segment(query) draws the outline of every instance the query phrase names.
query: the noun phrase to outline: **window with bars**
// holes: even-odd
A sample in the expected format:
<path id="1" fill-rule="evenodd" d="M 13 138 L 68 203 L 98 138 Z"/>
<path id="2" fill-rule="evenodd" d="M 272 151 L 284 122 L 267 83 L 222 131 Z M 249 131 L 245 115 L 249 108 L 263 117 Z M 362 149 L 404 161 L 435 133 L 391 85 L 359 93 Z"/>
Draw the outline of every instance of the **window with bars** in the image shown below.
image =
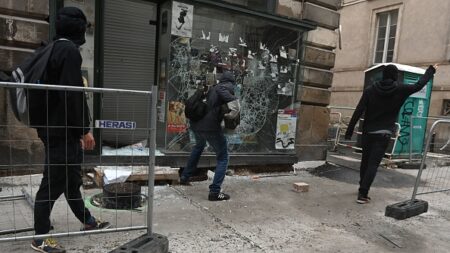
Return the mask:
<path id="1" fill-rule="evenodd" d="M 443 102 L 442 111 L 442 115 L 445 116 L 450 116 L 450 99 L 444 99 Z"/>
<path id="2" fill-rule="evenodd" d="M 374 60 L 374 64 L 388 62 L 392 62 L 394 57 L 394 51 L 396 38 L 398 15 L 398 9 L 389 11 L 383 12 L 377 14 L 377 19 L 376 38 Z"/>

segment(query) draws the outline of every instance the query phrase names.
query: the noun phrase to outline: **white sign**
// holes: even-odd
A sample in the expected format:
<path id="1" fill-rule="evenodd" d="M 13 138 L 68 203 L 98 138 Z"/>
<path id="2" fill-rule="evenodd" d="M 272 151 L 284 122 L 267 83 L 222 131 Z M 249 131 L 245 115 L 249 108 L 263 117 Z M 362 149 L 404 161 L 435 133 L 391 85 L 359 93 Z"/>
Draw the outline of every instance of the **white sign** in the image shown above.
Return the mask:
<path id="1" fill-rule="evenodd" d="M 131 130 L 136 128 L 136 122 L 128 121 L 121 121 L 103 120 L 96 120 L 95 124 L 96 128 L 111 129 L 127 129 Z"/>
<path id="2" fill-rule="evenodd" d="M 192 37 L 193 17 L 193 5 L 173 1 L 172 10 L 172 19 L 171 34 L 182 37 L 186 37 L 190 38 Z"/>
<path id="3" fill-rule="evenodd" d="M 280 110 L 278 114 L 277 121 L 277 127 L 276 138 L 275 149 L 294 149 L 295 147 L 296 127 L 297 119 L 295 111 L 287 110 Z"/>
<path id="4" fill-rule="evenodd" d="M 427 88 L 428 84 L 426 85 L 419 91 L 411 95 L 410 97 L 418 98 L 427 99 Z"/>

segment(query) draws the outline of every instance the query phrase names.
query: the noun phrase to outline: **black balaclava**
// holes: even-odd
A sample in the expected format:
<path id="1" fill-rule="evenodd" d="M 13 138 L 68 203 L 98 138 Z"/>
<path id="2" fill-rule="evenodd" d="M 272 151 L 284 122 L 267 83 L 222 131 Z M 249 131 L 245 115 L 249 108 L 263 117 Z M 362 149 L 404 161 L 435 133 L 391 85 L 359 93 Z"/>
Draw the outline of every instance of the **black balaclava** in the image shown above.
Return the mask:
<path id="1" fill-rule="evenodd" d="M 87 21 L 86 17 L 83 12 L 79 9 L 75 7 L 64 7 L 59 10 L 56 16 L 56 39 L 65 38 L 70 40 L 79 46 L 83 45 L 86 41 L 85 40 L 85 34 L 87 26 Z"/>
<path id="2" fill-rule="evenodd" d="M 390 64 L 390 65 L 385 66 L 383 70 L 383 80 L 387 80 L 390 79 L 394 81 L 396 81 L 398 77 L 398 68 L 394 65 Z"/>

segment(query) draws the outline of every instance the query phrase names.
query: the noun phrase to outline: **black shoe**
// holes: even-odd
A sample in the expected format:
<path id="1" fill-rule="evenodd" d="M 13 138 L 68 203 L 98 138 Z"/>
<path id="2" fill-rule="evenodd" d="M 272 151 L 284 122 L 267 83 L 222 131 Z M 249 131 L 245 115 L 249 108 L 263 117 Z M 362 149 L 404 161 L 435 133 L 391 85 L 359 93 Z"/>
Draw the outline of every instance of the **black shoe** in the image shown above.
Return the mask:
<path id="1" fill-rule="evenodd" d="M 230 195 L 223 193 L 209 193 L 208 200 L 211 201 L 221 201 L 228 200 L 230 199 Z"/>
<path id="2" fill-rule="evenodd" d="M 58 245 L 58 244 L 55 239 L 49 238 L 48 239 L 42 240 L 33 240 L 31 244 L 31 248 L 36 251 L 44 253 L 64 253 L 66 252 L 65 249 Z"/>
<path id="3" fill-rule="evenodd" d="M 83 228 L 80 230 L 83 231 L 98 230 L 110 228 L 111 226 L 112 225 L 108 222 L 104 222 L 100 220 L 94 218 L 95 220 L 96 221 L 92 224 L 85 224 Z"/>
<path id="4" fill-rule="evenodd" d="M 365 204 L 369 203 L 371 199 L 366 195 L 358 194 L 358 197 L 356 201 L 359 204 Z"/>

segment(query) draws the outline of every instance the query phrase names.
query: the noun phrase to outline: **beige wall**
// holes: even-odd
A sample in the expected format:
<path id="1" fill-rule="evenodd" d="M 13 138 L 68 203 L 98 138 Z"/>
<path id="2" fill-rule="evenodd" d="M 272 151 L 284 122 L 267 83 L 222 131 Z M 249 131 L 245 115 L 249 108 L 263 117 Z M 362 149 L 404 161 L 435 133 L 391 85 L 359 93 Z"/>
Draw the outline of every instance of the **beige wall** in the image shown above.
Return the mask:
<path id="1" fill-rule="evenodd" d="M 342 31 L 342 49 L 336 49 L 336 61 L 334 70 L 333 91 L 331 98 L 331 105 L 350 106 L 354 107 L 359 99 L 362 90 L 364 79 L 363 71 L 372 65 L 376 18 L 376 12 L 395 8 L 399 8 L 398 28 L 394 58 L 395 62 L 424 68 L 428 65 L 434 63 L 440 63 L 441 65 L 435 77 L 434 88 L 432 95 L 432 101 L 430 109 L 430 115 L 441 115 L 442 99 L 449 99 L 450 81 L 450 0 L 434 0 L 430 1 L 418 0 L 376 0 L 366 1 L 344 0 L 344 7 L 340 10 Z"/>

